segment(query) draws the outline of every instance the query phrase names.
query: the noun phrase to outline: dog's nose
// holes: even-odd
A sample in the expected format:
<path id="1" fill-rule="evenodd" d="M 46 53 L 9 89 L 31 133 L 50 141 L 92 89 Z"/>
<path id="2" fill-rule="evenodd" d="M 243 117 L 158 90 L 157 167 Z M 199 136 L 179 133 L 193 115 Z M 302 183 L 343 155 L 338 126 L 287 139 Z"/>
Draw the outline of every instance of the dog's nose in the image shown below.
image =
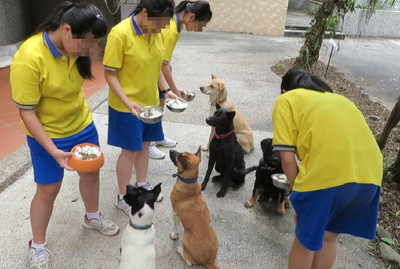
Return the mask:
<path id="1" fill-rule="evenodd" d="M 204 87 L 199 87 L 200 91 L 202 91 L 203 93 Z"/>

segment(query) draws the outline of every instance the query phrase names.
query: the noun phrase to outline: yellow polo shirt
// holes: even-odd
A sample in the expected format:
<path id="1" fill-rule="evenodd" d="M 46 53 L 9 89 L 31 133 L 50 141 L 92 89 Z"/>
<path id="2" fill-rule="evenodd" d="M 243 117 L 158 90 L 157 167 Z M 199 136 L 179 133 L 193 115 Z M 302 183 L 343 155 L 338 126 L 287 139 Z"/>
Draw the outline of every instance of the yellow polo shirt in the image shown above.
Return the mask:
<path id="1" fill-rule="evenodd" d="M 166 28 L 162 30 L 161 35 L 162 33 L 163 43 L 165 48 L 164 63 L 169 63 L 171 59 L 174 49 L 180 36 L 181 31 L 182 27 L 180 21 L 179 15 L 177 14 L 176 13 L 172 19 L 171 17 L 170 24 L 166 26 Z"/>
<path id="2" fill-rule="evenodd" d="M 144 35 L 136 24 L 132 15 L 113 27 L 108 35 L 103 64 L 105 69 L 117 72 L 117 76 L 124 92 L 130 100 L 142 106 L 155 105 L 159 104 L 158 80 L 164 55 L 165 52 L 160 33 L 151 34 L 148 41 Z M 130 112 L 128 108 L 123 104 L 114 91 L 109 90 L 109 106 L 118 111 L 123 112 Z"/>
<path id="3" fill-rule="evenodd" d="M 275 103 L 272 116 L 273 126 L 273 138 L 274 150 L 281 151 L 295 151 L 299 161 L 299 173 L 296 178 L 293 189 L 300 192 L 318 190 L 342 185 L 350 182 L 372 184 L 380 186 L 383 174 L 383 158 L 373 134 L 369 128 L 362 113 L 358 109 L 353 102 L 341 95 L 327 92 L 323 93 L 305 89 L 294 89 L 279 96 Z"/>
<path id="4" fill-rule="evenodd" d="M 16 106 L 22 109 L 34 109 L 38 118 L 48 135 L 52 138 L 60 138 L 70 136 L 79 132 L 89 125 L 92 121 L 92 117 L 90 109 L 86 101 L 82 87 L 84 80 L 78 71 L 76 63 L 77 57 L 70 57 L 68 62 L 67 57 L 62 55 L 51 42 L 46 33 L 39 33 L 26 40 L 15 54 L 10 69 L 10 81 L 13 100 Z M 27 130 L 27 134 L 31 135 Z"/>

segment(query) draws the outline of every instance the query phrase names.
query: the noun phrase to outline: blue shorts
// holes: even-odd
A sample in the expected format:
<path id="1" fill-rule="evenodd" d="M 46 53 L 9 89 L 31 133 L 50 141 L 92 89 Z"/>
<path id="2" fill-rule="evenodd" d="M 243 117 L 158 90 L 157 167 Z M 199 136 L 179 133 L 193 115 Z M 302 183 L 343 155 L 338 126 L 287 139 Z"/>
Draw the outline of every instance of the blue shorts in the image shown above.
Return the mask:
<path id="1" fill-rule="evenodd" d="M 160 141 L 164 140 L 164 136 L 162 128 L 161 121 L 153 124 L 146 123 L 134 116 L 130 113 L 121 112 L 117 111 L 110 107 L 109 108 L 109 115 L 108 138 L 108 144 L 114 146 L 133 151 L 139 151 L 143 150 L 143 142 Z"/>
<path id="2" fill-rule="evenodd" d="M 327 231 L 334 233 L 344 233 L 373 240 L 375 237 L 378 214 L 380 187 L 372 184 L 365 184 L 349 183 L 341 186 L 316 191 L 302 192 L 291 191 L 290 199 L 297 215 L 297 222 L 295 232 L 296 236 L 304 247 L 312 251 L 319 251 L 322 247 L 324 232 Z"/>
<path id="3" fill-rule="evenodd" d="M 63 179 L 64 174 L 64 170 L 50 154 L 31 136 L 27 136 L 27 140 L 31 155 L 31 159 L 34 173 L 34 179 L 36 183 L 44 185 L 48 184 L 52 184 L 58 182 Z M 95 144 L 99 146 L 98 134 L 95 126 L 93 122 L 80 132 L 69 137 L 63 138 L 56 138 L 52 139 L 57 148 L 67 152 L 71 150 L 73 146 L 77 144 L 86 142 Z"/>

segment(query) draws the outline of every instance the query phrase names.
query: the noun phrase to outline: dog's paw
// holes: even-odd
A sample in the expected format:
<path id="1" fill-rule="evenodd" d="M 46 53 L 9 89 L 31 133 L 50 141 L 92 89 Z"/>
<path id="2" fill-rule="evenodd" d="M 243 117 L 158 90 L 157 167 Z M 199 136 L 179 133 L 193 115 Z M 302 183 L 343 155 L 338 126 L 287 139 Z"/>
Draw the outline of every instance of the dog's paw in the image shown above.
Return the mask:
<path id="1" fill-rule="evenodd" d="M 201 146 L 201 150 L 204 151 L 208 151 L 208 147 L 206 145 L 202 145 L 204 146 Z"/>
<path id="2" fill-rule="evenodd" d="M 212 182 L 215 182 L 223 178 L 224 176 L 220 174 L 220 175 L 213 176 L 212 178 Z"/>
<path id="3" fill-rule="evenodd" d="M 255 205 L 253 204 L 249 201 L 247 201 L 244 203 L 244 207 L 247 208 L 251 208 Z"/>
<path id="4" fill-rule="evenodd" d="M 232 188 L 234 191 L 238 190 L 243 183 L 237 183 L 233 185 Z"/>
<path id="5" fill-rule="evenodd" d="M 290 203 L 289 202 L 285 202 L 285 205 L 284 205 L 286 209 L 289 209 L 290 207 Z"/>
<path id="6" fill-rule="evenodd" d="M 282 209 L 278 209 L 276 213 L 278 214 L 276 215 L 283 216 L 284 216 L 285 212 L 284 208 L 282 211 Z"/>
<path id="7" fill-rule="evenodd" d="M 183 251 L 183 246 L 180 245 L 176 247 L 178 248 L 176 249 L 178 254 L 179 254 L 183 257 L 181 258 L 184 258 Z"/>
<path id="8" fill-rule="evenodd" d="M 225 196 L 226 192 L 227 191 L 221 190 L 217 193 L 216 197 L 217 196 L 219 198 L 223 198 Z"/>
<path id="9" fill-rule="evenodd" d="M 175 240 L 177 240 L 179 237 L 179 233 L 172 232 L 170 235 L 170 239 Z"/>
<path id="10" fill-rule="evenodd" d="M 185 259 L 184 254 L 183 245 L 182 247 L 181 245 L 177 247 L 177 251 L 180 256 L 181 254 L 181 256 L 186 263 L 187 266 L 191 266 L 192 264 L 192 263 Z"/>

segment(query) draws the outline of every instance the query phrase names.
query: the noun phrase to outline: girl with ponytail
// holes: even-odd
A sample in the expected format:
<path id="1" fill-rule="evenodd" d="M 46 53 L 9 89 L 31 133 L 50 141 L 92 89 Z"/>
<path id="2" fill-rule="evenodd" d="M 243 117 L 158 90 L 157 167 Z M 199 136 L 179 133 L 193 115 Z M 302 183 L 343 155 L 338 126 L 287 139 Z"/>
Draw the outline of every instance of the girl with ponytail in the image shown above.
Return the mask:
<path id="1" fill-rule="evenodd" d="M 10 69 L 10 81 L 13 101 L 17 107 L 27 134 L 27 140 L 30 150 L 35 182 L 37 188 L 31 204 L 30 215 L 33 239 L 29 241 L 29 258 L 30 268 L 50 268 L 50 253 L 46 244 L 46 232 L 52 212 L 54 203 L 61 186 L 64 173 L 64 169 L 73 170 L 68 164 L 68 159 L 71 155 L 70 149 L 77 144 L 87 142 L 99 145 L 97 130 L 93 122 L 92 115 L 81 87 L 85 79 L 92 78 L 90 62 L 90 55 L 98 44 L 99 38 L 105 35 L 107 31 L 107 26 L 101 13 L 94 5 L 81 5 L 76 3 L 66 2 L 59 6 L 51 16 L 38 28 L 37 32 L 26 40 L 15 54 Z M 106 235 L 116 235 L 119 230 L 118 226 L 104 217 L 99 211 L 99 170 L 92 172 L 84 173 L 78 172 L 80 179 L 80 190 L 86 213 L 83 219 L 83 227 L 97 230 Z"/>
<path id="2" fill-rule="evenodd" d="M 110 87 L 108 100 L 109 108 L 108 144 L 122 149 L 116 164 L 116 174 L 119 190 L 116 201 L 116 206 L 128 215 L 131 207 L 123 200 L 123 196 L 126 192 L 126 186 L 130 183 L 133 167 L 135 167 L 136 177 L 136 186 L 152 189 L 147 177 L 149 158 L 149 147 L 150 141 L 164 139 L 161 122 L 150 124 L 141 121 L 137 114 L 146 106 L 153 105 L 159 105 L 159 88 L 164 89 L 168 88 L 165 81 L 161 80 L 161 67 L 165 50 L 162 42 L 161 31 L 169 22 L 174 13 L 174 0 L 141 0 L 131 15 L 112 28 L 108 35 L 103 62 L 105 70 L 105 77 Z M 177 96 L 170 92 L 166 94 L 171 97 Z M 161 202 L 162 192 L 156 200 Z"/>
<path id="3" fill-rule="evenodd" d="M 168 88 L 181 99 L 183 91 L 177 88 L 172 75 L 172 68 L 169 63 L 171 59 L 174 49 L 179 38 L 182 29 L 184 28 L 188 31 L 192 31 L 201 32 L 203 29 L 212 18 L 212 13 L 210 8 L 210 4 L 206 1 L 193 1 L 183 0 L 176 7 L 174 16 L 170 21 L 169 25 L 164 29 L 162 31 L 163 42 L 165 49 L 165 53 L 162 68 L 162 73 L 168 85 Z M 165 157 L 165 154 L 155 146 L 160 145 L 166 147 L 172 147 L 176 145 L 176 142 L 165 137 L 165 140 L 153 142 L 150 145 L 150 157 L 154 159 L 160 159 Z M 162 92 L 160 94 L 160 101 L 161 105 L 164 105 L 165 98 Z"/>

